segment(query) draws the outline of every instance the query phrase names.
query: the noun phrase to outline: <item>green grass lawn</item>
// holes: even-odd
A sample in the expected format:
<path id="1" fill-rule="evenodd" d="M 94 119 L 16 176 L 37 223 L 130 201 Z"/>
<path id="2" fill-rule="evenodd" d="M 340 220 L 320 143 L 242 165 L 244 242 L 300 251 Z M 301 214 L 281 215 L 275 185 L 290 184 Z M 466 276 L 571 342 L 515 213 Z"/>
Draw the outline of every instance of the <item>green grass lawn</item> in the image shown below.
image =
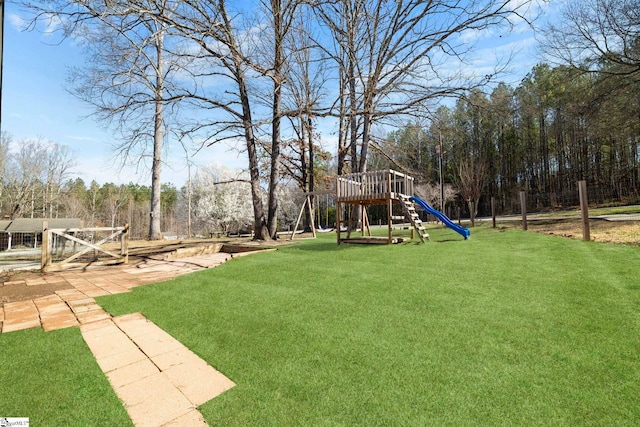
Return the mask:
<path id="1" fill-rule="evenodd" d="M 0 335 L 0 419 L 6 417 L 20 417 L 29 418 L 30 426 L 133 426 L 130 419 L 96 362 L 91 352 L 86 346 L 78 328 L 70 328 L 46 333 L 39 329 L 33 329 Z"/>
<path id="2" fill-rule="evenodd" d="M 412 243 L 390 246 L 335 245 L 335 234 L 231 261 L 222 266 L 159 284 L 136 288 L 133 293 L 99 298 L 98 303 L 115 315 L 140 311 L 238 384 L 200 409 L 210 425 L 267 426 L 350 425 L 635 425 L 640 423 L 640 282 L 637 276 L 640 248 L 583 242 L 515 230 L 500 231 L 484 226 L 474 228 L 468 242 L 447 228 L 430 230 L 431 242 L 421 245 Z M 62 335 L 76 351 L 91 356 L 75 329 Z M 52 334 L 24 333 L 20 340 L 33 345 Z M 0 346 L 6 347 L 14 334 L 0 335 Z M 43 370 L 45 365 L 33 356 L 32 369 Z M 98 376 L 97 365 L 87 369 L 89 376 Z M 62 370 L 65 383 L 75 373 Z M 4 365 L 8 356 L 1 352 L 0 364 Z"/>

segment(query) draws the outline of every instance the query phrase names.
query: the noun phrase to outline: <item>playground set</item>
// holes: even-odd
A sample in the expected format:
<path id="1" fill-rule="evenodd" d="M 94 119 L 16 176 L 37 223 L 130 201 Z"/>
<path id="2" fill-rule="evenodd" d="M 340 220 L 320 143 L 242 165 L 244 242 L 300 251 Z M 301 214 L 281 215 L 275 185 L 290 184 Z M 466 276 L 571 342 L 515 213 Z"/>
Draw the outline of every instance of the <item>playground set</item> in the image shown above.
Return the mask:
<path id="1" fill-rule="evenodd" d="M 336 223 L 337 243 L 392 244 L 401 242 L 404 238 L 392 235 L 394 228 L 400 223 L 405 224 L 410 222 L 413 238 L 417 235 L 421 242 L 425 242 L 429 236 L 419 215 L 416 211 L 416 205 L 429 214 L 434 216 L 446 226 L 458 233 L 466 240 L 471 235 L 469 230 L 451 221 L 446 215 L 430 206 L 426 201 L 414 196 L 414 178 L 408 175 L 390 169 L 337 176 L 335 191 L 332 191 L 336 205 Z M 374 205 L 386 205 L 386 211 L 388 232 L 386 237 L 376 237 L 371 235 L 367 212 L 367 208 Z M 294 236 L 304 209 L 307 205 L 311 209 L 310 194 L 309 193 L 301 210 L 292 237 Z M 360 236 L 352 236 L 360 223 Z M 357 212 L 357 219 L 352 215 L 346 215 L 346 211 Z M 315 227 L 311 224 L 312 229 L 315 237 Z"/>

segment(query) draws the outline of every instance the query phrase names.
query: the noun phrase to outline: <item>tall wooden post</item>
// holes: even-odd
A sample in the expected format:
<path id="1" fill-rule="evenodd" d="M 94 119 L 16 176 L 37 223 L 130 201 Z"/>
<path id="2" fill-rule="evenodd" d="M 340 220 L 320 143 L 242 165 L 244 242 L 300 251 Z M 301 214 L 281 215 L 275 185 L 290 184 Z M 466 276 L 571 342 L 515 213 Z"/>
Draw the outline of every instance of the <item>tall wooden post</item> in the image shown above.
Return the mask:
<path id="1" fill-rule="evenodd" d="M 393 202 L 391 198 L 392 189 L 391 172 L 389 171 L 386 175 L 387 184 L 386 184 L 388 189 L 387 214 L 388 232 L 388 236 L 387 240 L 388 244 L 392 244 L 393 221 L 392 217 L 393 211 Z"/>
<path id="2" fill-rule="evenodd" d="M 316 233 L 315 216 L 315 210 L 313 204 L 314 199 L 313 195 L 308 195 L 306 200 L 310 217 L 311 227 L 313 238 L 317 237 Z"/>
<path id="3" fill-rule="evenodd" d="M 526 197 L 526 192 L 521 190 L 520 195 L 521 206 L 522 220 L 522 227 L 524 231 L 528 230 L 527 220 Z"/>
<path id="4" fill-rule="evenodd" d="M 336 226 L 337 240 L 337 244 L 340 245 L 341 243 L 341 233 L 342 211 L 342 206 L 340 202 L 336 200 Z M 339 189 L 337 193 L 336 199 L 338 199 L 339 195 Z"/>
<path id="5" fill-rule="evenodd" d="M 585 180 L 581 180 L 578 184 L 579 188 L 579 194 L 581 210 L 582 215 L 583 235 L 583 240 L 590 241 L 590 229 L 588 207 L 587 186 Z"/>
<path id="6" fill-rule="evenodd" d="M 48 222 L 43 220 L 42 231 L 41 259 L 41 271 L 45 272 L 51 261 L 50 257 L 51 245 L 48 227 Z"/>
<path id="7" fill-rule="evenodd" d="M 125 224 L 121 239 L 121 255 L 123 258 L 125 264 L 128 264 L 128 254 L 129 234 L 129 223 Z"/>
<path id="8" fill-rule="evenodd" d="M 492 223 L 492 227 L 495 228 L 496 228 L 496 214 L 495 197 L 491 197 L 491 205 Z"/>

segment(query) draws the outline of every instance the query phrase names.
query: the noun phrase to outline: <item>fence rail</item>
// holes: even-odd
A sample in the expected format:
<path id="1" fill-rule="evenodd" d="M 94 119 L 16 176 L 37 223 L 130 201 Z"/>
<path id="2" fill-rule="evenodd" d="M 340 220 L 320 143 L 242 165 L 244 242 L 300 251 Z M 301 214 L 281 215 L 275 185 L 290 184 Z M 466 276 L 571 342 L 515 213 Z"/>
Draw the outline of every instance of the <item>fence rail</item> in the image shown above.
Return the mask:
<path id="1" fill-rule="evenodd" d="M 56 271 L 71 268 L 86 267 L 90 265 L 106 265 L 128 263 L 128 252 L 129 230 L 128 224 L 122 227 L 102 227 L 57 229 L 49 228 L 46 220 L 43 225 L 41 260 L 41 271 Z M 72 255 L 58 261 L 53 261 L 56 253 L 65 254 L 67 242 L 72 244 Z M 120 248 L 115 250 L 111 248 L 107 249 L 104 244 L 120 240 Z M 107 236 L 96 242 L 91 241 L 96 233 L 106 233 Z M 87 241 L 79 237 L 86 235 L 90 236 Z M 79 244 L 83 249 L 77 250 Z"/>
<path id="2" fill-rule="evenodd" d="M 413 190 L 414 178 L 393 170 L 382 170 L 369 172 L 351 174 L 338 177 L 336 185 L 336 197 L 338 201 L 343 202 L 363 200 L 384 199 L 389 199 L 398 198 L 397 194 L 410 195 L 414 195 Z"/>
<path id="3" fill-rule="evenodd" d="M 41 254 L 41 249 L 29 249 L 27 250 L 16 250 L 4 251 L 0 252 L 0 259 L 9 258 L 21 257 L 40 256 Z"/>

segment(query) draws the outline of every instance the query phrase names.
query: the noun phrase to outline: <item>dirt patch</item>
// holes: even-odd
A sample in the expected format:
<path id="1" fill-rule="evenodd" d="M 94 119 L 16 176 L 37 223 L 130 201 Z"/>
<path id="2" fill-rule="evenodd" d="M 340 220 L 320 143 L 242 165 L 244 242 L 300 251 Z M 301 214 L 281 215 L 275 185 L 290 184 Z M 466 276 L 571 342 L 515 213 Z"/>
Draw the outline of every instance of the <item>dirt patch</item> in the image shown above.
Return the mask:
<path id="1" fill-rule="evenodd" d="M 590 236 L 592 241 L 604 243 L 612 243 L 621 244 L 640 245 L 640 221 L 610 221 L 602 219 L 590 219 Z M 575 239 L 583 239 L 582 223 L 581 219 L 554 219 L 552 220 L 537 220 L 528 222 L 528 230 L 551 235 L 555 235 Z M 519 224 L 509 223 L 502 223 L 501 226 L 516 227 L 520 227 Z"/>
<path id="2" fill-rule="evenodd" d="M 41 273 L 21 273 L 11 277 L 9 281 L 0 284 L 0 306 L 8 302 L 20 301 L 37 298 L 53 294 L 57 291 L 67 289 L 72 289 L 72 286 L 65 282 L 55 282 L 29 286 L 25 283 L 25 279 L 29 279 L 41 277 Z"/>

